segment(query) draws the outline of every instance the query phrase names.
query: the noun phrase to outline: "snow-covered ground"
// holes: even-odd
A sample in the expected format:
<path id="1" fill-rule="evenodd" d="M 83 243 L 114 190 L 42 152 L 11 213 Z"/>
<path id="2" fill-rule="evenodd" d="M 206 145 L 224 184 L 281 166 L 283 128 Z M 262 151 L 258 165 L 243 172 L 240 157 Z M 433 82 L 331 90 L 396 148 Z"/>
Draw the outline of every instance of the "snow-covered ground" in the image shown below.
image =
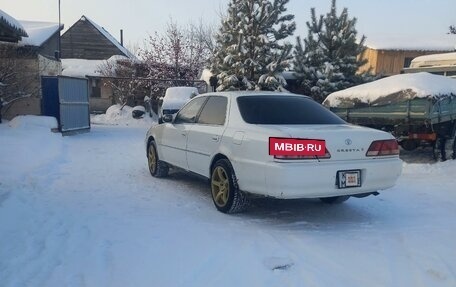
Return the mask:
<path id="1" fill-rule="evenodd" d="M 396 186 L 377 197 L 350 200 L 342 205 L 329 206 L 314 200 L 257 200 L 246 213 L 235 215 L 220 214 L 213 206 L 206 182 L 188 175 L 176 173 L 165 179 L 156 179 L 149 176 L 143 144 L 146 127 L 93 125 L 90 133 L 67 137 L 49 132 L 50 123 L 46 121 L 34 126 L 29 124 L 0 124 L 0 286 L 336 286 L 456 286 L 456 161 L 433 164 L 427 163 L 404 163 L 404 173 Z"/>

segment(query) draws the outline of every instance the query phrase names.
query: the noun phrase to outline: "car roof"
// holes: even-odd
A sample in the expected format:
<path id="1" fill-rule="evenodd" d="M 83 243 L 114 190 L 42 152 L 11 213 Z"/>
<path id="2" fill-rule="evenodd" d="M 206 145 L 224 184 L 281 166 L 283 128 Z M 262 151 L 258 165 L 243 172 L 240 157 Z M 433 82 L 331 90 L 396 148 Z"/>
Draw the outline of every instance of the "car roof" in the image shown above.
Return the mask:
<path id="1" fill-rule="evenodd" d="M 264 91 L 228 91 L 224 92 L 212 92 L 201 94 L 196 97 L 195 98 L 203 96 L 223 96 L 236 98 L 242 96 L 293 96 L 304 97 L 308 98 L 310 97 L 304 95 L 291 93 L 289 92 L 284 92 Z"/>

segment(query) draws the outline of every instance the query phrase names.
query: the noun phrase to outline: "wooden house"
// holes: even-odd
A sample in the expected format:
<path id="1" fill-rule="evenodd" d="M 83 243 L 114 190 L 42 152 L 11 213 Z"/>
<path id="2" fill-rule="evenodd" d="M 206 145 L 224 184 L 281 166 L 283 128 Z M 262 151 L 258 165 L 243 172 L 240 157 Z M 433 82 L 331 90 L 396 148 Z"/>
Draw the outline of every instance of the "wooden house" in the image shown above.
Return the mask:
<path id="1" fill-rule="evenodd" d="M 455 51 L 456 47 L 456 35 L 444 35 L 432 38 L 428 37 L 417 38 L 403 37 L 387 37 L 372 39 L 368 37 L 366 43 L 367 48 L 365 52 L 361 57 L 367 60 L 366 64 L 360 68 L 359 72 L 371 71 L 372 74 L 382 76 L 389 76 L 401 73 L 404 68 L 408 68 L 414 58 L 425 55 Z"/>
<path id="2" fill-rule="evenodd" d="M 134 55 L 131 53 L 120 43 L 109 32 L 86 16 L 82 16 L 79 20 L 68 29 L 61 37 L 61 44 L 62 58 L 84 59 L 91 60 L 106 60 L 115 55 L 120 55 L 129 58 L 134 58 Z"/>
<path id="3" fill-rule="evenodd" d="M 54 76 L 60 74 L 61 68 L 61 63 L 55 56 L 58 49 L 58 43 L 59 33 L 63 26 L 56 23 L 29 21 L 19 21 L 0 10 L 0 15 L 2 16 L 0 32 L 3 41 L 0 41 L 0 68 L 4 71 L 7 76 L 5 79 L 0 79 L 4 86 L 2 90 L 4 103 L 8 103 L 2 109 L 3 118 L 10 119 L 18 115 L 24 114 L 41 115 L 41 76 Z M 15 30 L 10 28 L 15 26 Z"/>
<path id="4" fill-rule="evenodd" d="M 103 78 L 99 70 L 105 65 L 114 61 L 117 58 L 137 59 L 128 49 L 123 46 L 123 40 L 119 41 L 106 30 L 102 27 L 86 16 L 82 16 L 79 20 L 70 27 L 61 37 L 61 53 L 63 65 L 62 75 L 68 75 L 87 78 L 89 82 L 89 88 L 90 108 L 92 112 L 105 112 L 108 107 L 113 104 L 113 93 L 112 89 L 105 78 Z"/>

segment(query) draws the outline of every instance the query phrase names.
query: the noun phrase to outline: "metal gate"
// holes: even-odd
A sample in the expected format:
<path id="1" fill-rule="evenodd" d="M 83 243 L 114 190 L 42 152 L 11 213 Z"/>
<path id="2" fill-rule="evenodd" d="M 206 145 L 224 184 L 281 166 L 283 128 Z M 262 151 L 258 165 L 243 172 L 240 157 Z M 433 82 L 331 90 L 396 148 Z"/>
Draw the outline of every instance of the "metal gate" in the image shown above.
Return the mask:
<path id="1" fill-rule="evenodd" d="M 59 125 L 59 129 L 63 135 L 67 135 L 75 133 L 88 132 L 90 129 L 90 117 L 89 108 L 88 85 L 87 79 L 60 76 L 56 77 L 42 77 L 42 93 L 43 97 L 42 104 L 42 109 L 43 115 L 52 116 L 57 118 Z"/>

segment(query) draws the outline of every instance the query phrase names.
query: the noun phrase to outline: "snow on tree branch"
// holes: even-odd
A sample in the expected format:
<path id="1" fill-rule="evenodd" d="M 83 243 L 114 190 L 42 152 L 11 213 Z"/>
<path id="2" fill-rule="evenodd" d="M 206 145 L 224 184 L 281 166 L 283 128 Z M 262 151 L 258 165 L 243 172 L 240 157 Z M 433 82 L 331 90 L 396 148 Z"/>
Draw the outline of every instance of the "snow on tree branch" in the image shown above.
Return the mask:
<path id="1" fill-rule="evenodd" d="M 352 86 L 373 79 L 368 73 L 362 74 L 357 74 L 358 69 L 367 62 L 360 57 L 366 49 L 364 45 L 365 39 L 364 35 L 357 41 L 356 18 L 349 18 L 347 8 L 344 8 L 340 14 L 337 15 L 336 0 L 332 0 L 331 10 L 325 15 L 316 16 L 315 8 L 311 8 L 311 19 L 306 24 L 308 28 L 308 34 L 306 38 L 302 40 L 298 36 L 296 46 L 294 52 L 294 67 L 298 81 L 300 81 L 303 92 L 320 102 L 324 100 L 327 95 L 335 91 L 347 88 Z"/>
<path id="2" fill-rule="evenodd" d="M 296 28 L 293 15 L 285 13 L 288 0 L 231 0 L 226 15 L 222 19 L 220 28 L 215 37 L 215 49 L 211 59 L 211 70 L 218 78 L 218 90 L 249 90 L 253 89 L 270 90 L 280 89 L 286 84 L 280 76 L 281 72 L 289 67 L 291 58 L 291 45 L 284 40 L 293 34 Z"/>

